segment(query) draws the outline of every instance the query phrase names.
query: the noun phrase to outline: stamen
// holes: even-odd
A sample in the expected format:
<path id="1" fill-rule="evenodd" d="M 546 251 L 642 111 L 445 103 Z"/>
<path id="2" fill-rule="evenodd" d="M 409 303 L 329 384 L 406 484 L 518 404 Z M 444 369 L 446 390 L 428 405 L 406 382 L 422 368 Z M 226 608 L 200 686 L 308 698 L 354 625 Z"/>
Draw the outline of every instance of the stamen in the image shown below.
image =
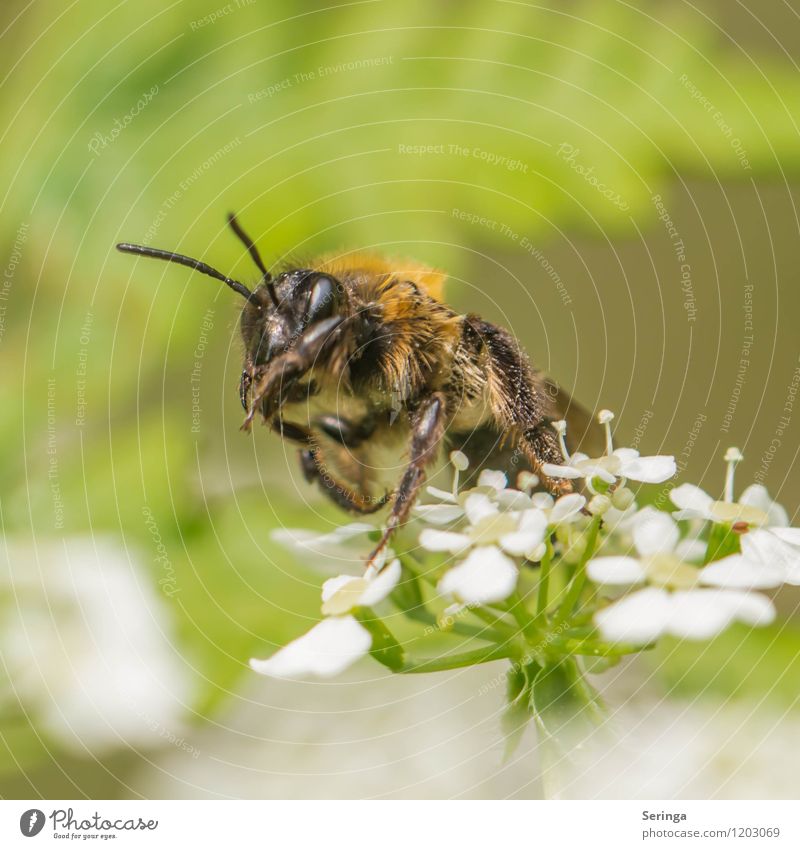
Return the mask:
<path id="1" fill-rule="evenodd" d="M 551 423 L 553 428 L 558 435 L 559 442 L 561 451 L 565 461 L 568 463 L 570 460 L 570 455 L 567 449 L 565 439 L 567 428 L 567 424 L 566 420 L 559 420 Z"/>
<path id="2" fill-rule="evenodd" d="M 452 492 L 454 496 L 458 496 L 459 486 L 459 480 L 460 472 L 466 471 L 469 466 L 469 459 L 462 451 L 456 450 L 450 453 L 449 458 L 450 462 L 454 469 L 453 485 Z"/>
<path id="3" fill-rule="evenodd" d="M 725 483 L 724 500 L 729 503 L 733 503 L 734 499 L 734 478 L 736 465 L 743 459 L 743 455 L 739 449 L 735 447 L 731 447 L 726 452 L 724 456 L 727 467 Z"/>
<path id="4" fill-rule="evenodd" d="M 605 428 L 606 440 L 606 453 L 609 457 L 613 451 L 612 433 L 610 423 L 615 417 L 613 412 L 606 409 L 604 409 L 598 412 L 597 418 L 598 422 Z"/>

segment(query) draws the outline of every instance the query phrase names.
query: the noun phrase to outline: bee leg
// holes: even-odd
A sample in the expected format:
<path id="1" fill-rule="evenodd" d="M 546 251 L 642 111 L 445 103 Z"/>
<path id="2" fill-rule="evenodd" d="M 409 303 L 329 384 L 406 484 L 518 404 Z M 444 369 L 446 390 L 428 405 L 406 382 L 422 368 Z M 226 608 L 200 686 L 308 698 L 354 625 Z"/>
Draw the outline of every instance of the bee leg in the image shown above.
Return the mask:
<path id="1" fill-rule="evenodd" d="M 266 418 L 270 414 L 262 411 L 264 407 L 270 408 L 276 404 L 280 405 L 280 396 L 290 389 L 294 381 L 307 372 L 315 363 L 318 358 L 330 352 L 340 337 L 341 330 L 347 321 L 341 316 L 335 316 L 316 323 L 299 337 L 294 348 L 278 356 L 248 388 L 250 395 L 250 407 L 241 427 L 243 431 L 249 431 L 256 414 L 260 408 Z"/>
<path id="2" fill-rule="evenodd" d="M 388 502 L 390 495 L 385 495 L 379 498 L 374 497 L 359 491 L 335 479 L 325 467 L 318 452 L 313 449 L 305 449 L 300 452 L 300 460 L 303 473 L 307 481 L 312 482 L 316 480 L 325 494 L 340 508 L 346 510 L 364 515 L 376 512 Z"/>
<path id="3" fill-rule="evenodd" d="M 548 477 L 540 470 L 544 463 L 563 464 L 563 459 L 557 437 L 549 424 L 550 401 L 542 380 L 533 370 L 515 338 L 507 331 L 475 316 L 468 316 L 466 326 L 480 341 L 494 424 L 499 433 L 513 435 L 515 448 L 524 455 L 544 486 L 555 496 L 572 492 L 572 485 L 568 480 Z"/>
<path id="4" fill-rule="evenodd" d="M 534 471 L 540 479 L 545 488 L 553 495 L 557 497 L 574 491 L 573 485 L 569 480 L 561 478 L 552 478 L 543 474 L 540 467 L 544 463 L 549 463 L 561 465 L 564 461 L 558 441 L 549 419 L 542 419 L 538 423 L 524 431 L 519 446 L 528 459 Z"/>
<path id="5" fill-rule="evenodd" d="M 274 423 L 273 427 L 286 439 L 308 446 L 300 452 L 300 462 L 304 477 L 310 482 L 316 481 L 327 496 L 340 508 L 362 514 L 374 513 L 383 507 L 389 500 L 388 494 L 378 498 L 359 491 L 336 479 L 327 468 L 318 438 L 311 430 L 296 424 L 280 420 Z"/>
<path id="6" fill-rule="evenodd" d="M 395 530 L 406 521 L 425 478 L 425 468 L 434 458 L 443 438 L 445 426 L 445 408 L 444 397 L 439 394 L 433 394 L 420 404 L 411 417 L 411 432 L 410 461 L 397 488 L 385 529 L 379 542 L 367 560 L 368 568 L 372 565 L 386 546 Z"/>

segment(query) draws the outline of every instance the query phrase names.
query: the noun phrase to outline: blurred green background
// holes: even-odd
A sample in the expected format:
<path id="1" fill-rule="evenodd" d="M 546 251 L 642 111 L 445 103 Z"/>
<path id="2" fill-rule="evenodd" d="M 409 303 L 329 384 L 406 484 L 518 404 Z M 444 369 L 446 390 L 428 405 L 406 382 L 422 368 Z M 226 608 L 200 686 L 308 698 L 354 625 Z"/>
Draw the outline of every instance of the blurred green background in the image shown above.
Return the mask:
<path id="1" fill-rule="evenodd" d="M 288 685 L 254 680 L 245 663 L 304 630 L 317 615 L 319 576 L 312 564 L 270 542 L 270 531 L 281 526 L 331 529 L 343 518 L 297 475 L 293 451 L 265 432 L 239 434 L 237 301 L 229 291 L 185 270 L 117 254 L 115 241 L 138 241 L 198 256 L 245 281 L 256 277 L 241 247 L 223 225 L 226 211 L 236 210 L 271 262 L 361 246 L 429 262 L 449 271 L 448 300 L 512 328 L 535 360 L 591 407 L 616 409 L 619 438 L 648 452 L 677 454 L 684 478 L 719 491 L 725 447 L 742 447 L 741 486 L 757 477 L 795 516 L 800 505 L 798 380 L 800 117 L 800 8 L 797 3 L 657 2 L 407 2 L 295 3 L 260 0 L 49 4 L 8 0 L 2 6 L 2 285 L 0 303 L 3 584 L 0 796 L 277 795 L 537 795 L 533 761 L 503 767 L 489 741 L 499 703 L 478 707 L 459 743 L 454 709 L 475 694 L 463 676 L 439 676 L 435 685 L 370 679 L 367 668 L 341 685 Z M 782 623 L 756 636 L 735 630 L 710 646 L 672 645 L 617 677 L 645 703 L 701 712 L 706 704 L 755 704 L 746 714 L 788 720 L 796 706 L 800 636 L 789 594 Z M 379 740 L 399 733 L 412 692 L 434 702 L 402 744 L 401 771 Z M 738 784 L 710 778 L 720 795 L 737 794 Z M 444 735 L 453 748 L 446 761 L 434 742 Z"/>

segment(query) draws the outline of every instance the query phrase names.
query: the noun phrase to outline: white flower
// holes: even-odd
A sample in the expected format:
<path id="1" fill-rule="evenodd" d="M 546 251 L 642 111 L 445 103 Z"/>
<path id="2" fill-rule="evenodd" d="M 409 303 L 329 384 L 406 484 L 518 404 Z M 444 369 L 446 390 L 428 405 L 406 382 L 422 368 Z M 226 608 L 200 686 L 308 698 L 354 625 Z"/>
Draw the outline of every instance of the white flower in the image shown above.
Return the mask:
<path id="1" fill-rule="evenodd" d="M 753 625 L 769 624 L 775 616 L 772 602 L 762 596 L 743 591 L 773 587 L 781 583 L 780 572 L 737 553 L 700 569 L 686 561 L 697 551 L 693 540 L 681 541 L 677 524 L 668 514 L 646 507 L 638 516 L 633 527 L 633 544 L 639 556 L 599 556 L 587 562 L 587 574 L 595 583 L 619 585 L 651 584 L 648 588 L 630 594 L 596 614 L 595 621 L 605 639 L 633 642 L 649 642 L 666 633 L 693 639 L 703 639 L 714 635 L 737 619 Z"/>
<path id="2" fill-rule="evenodd" d="M 771 574 L 776 578 L 774 586 L 783 583 L 800 586 L 800 547 L 786 542 L 775 532 L 779 530 L 795 530 L 797 529 L 754 529 L 741 536 L 740 541 L 742 552 L 740 556 L 749 565 L 750 569 L 758 570 L 762 575 Z"/>
<path id="3" fill-rule="evenodd" d="M 652 642 L 665 634 L 699 640 L 712 638 L 736 620 L 754 626 L 763 626 L 771 623 L 775 615 L 774 607 L 768 599 L 757 594 L 733 590 L 704 589 L 670 592 L 663 588 L 649 587 L 634 592 L 596 614 L 595 621 L 602 634 L 607 640 L 638 644 Z"/>
<path id="4" fill-rule="evenodd" d="M 458 484 L 458 468 L 457 468 L 452 492 L 430 486 L 425 489 L 429 494 L 438 499 L 440 503 L 415 505 L 413 512 L 430 525 L 446 525 L 451 524 L 467 515 L 466 501 L 470 496 L 481 495 L 491 502 L 505 509 L 525 509 L 531 506 L 531 499 L 526 493 L 507 486 L 507 477 L 503 472 L 485 469 L 480 472 L 476 487 L 459 493 L 456 488 Z M 461 452 L 452 452 L 457 455 Z"/>
<path id="5" fill-rule="evenodd" d="M 337 675 L 369 652 L 372 642 L 371 634 L 350 613 L 354 608 L 374 605 L 386 598 L 400 579 L 401 567 L 399 560 L 394 560 L 382 571 L 376 574 L 370 570 L 364 577 L 341 575 L 326 581 L 322 589 L 322 612 L 328 616 L 303 635 L 286 645 L 266 660 L 250 659 L 250 665 L 256 672 L 273 677 L 291 678 L 308 676 L 331 677 Z"/>
<path id="6" fill-rule="evenodd" d="M 547 514 L 543 510 L 534 508 L 522 511 L 501 512 L 496 504 L 486 495 L 475 491 L 465 499 L 464 510 L 470 525 L 463 531 L 445 531 L 429 528 L 422 530 L 419 540 L 421 545 L 429 551 L 444 551 L 454 554 L 461 554 L 473 547 L 495 545 L 508 554 L 519 557 L 533 555 L 544 541 L 548 524 Z"/>
<path id="7" fill-rule="evenodd" d="M 759 484 L 750 485 L 742 493 L 738 501 L 734 501 L 734 469 L 742 457 L 741 452 L 733 447 L 726 452 L 727 469 L 724 500 L 718 501 L 697 486 L 685 484 L 675 488 L 670 494 L 672 501 L 680 509 L 672 514 L 679 519 L 700 520 L 731 524 L 740 534 L 741 557 L 749 563 L 749 567 L 741 565 L 742 587 L 748 584 L 748 569 L 755 570 L 762 576 L 772 575 L 774 579 L 773 587 L 783 582 L 800 586 L 800 529 L 790 527 L 787 511 L 769 496 L 767 489 Z"/>
<path id="8" fill-rule="evenodd" d="M 266 660 L 250 659 L 250 666 L 255 672 L 273 677 L 287 678 L 314 675 L 321 677 L 332 677 L 339 674 L 367 653 L 371 646 L 371 634 L 352 616 L 325 618 L 302 636 L 291 642 Z"/>
<path id="9" fill-rule="evenodd" d="M 364 522 L 352 522 L 322 534 L 306 529 L 282 528 L 274 530 L 271 535 L 272 539 L 287 548 L 304 555 L 307 563 L 322 574 L 330 574 L 349 567 L 359 568 L 375 543 L 368 537 L 378 531 L 377 526 Z M 392 550 L 386 547 L 373 564 L 378 572 L 387 561 L 394 557 Z"/>
<path id="10" fill-rule="evenodd" d="M 376 573 L 370 570 L 366 576 L 356 577 L 349 575 L 339 575 L 324 582 L 322 589 L 322 612 L 326 615 L 339 615 L 348 613 L 356 606 L 372 606 L 387 597 L 398 583 L 401 572 L 400 560 L 395 559 L 383 570 Z"/>
<path id="11" fill-rule="evenodd" d="M 475 549 L 459 564 L 446 572 L 439 583 L 439 591 L 443 594 L 451 594 L 464 604 L 488 604 L 505 599 L 515 590 L 518 577 L 518 568 L 514 561 L 494 546 L 483 546 Z"/>
<path id="12" fill-rule="evenodd" d="M 673 456 L 659 455 L 642 457 L 637 450 L 629 448 L 613 449 L 610 424 L 614 414 L 604 409 L 598 415 L 598 420 L 606 429 L 607 450 L 604 456 L 597 458 L 592 458 L 580 452 L 570 455 L 566 447 L 566 421 L 553 422 L 553 426 L 558 432 L 565 464 L 543 464 L 542 472 L 548 476 L 570 479 L 585 479 L 589 485 L 595 478 L 611 486 L 619 479 L 626 479 L 648 483 L 660 483 L 672 477 L 676 472 L 675 460 Z"/>
<path id="13" fill-rule="evenodd" d="M 0 653 L 3 659 L 3 683 L 0 689 L 0 715 L 10 716 L 23 710 L 31 723 L 61 745 L 83 755 L 100 756 L 121 747 L 151 747 L 163 744 L 166 734 L 184 734 L 194 696 L 190 671 L 175 642 L 171 607 L 155 589 L 139 559 L 116 538 L 101 536 L 29 541 L 6 536 L 0 549 Z M 164 584 L 165 591 L 180 593 L 180 587 Z"/>

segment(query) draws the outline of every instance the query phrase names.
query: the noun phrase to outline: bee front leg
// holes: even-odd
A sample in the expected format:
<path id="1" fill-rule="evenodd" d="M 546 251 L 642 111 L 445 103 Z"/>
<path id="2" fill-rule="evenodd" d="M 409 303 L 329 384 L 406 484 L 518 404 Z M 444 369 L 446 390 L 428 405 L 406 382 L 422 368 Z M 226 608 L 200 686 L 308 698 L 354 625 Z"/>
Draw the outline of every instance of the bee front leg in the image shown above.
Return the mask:
<path id="1" fill-rule="evenodd" d="M 327 496 L 340 508 L 364 515 L 374 513 L 383 507 L 390 500 L 388 495 L 377 498 L 360 491 L 336 479 L 330 472 L 325 461 L 323 452 L 316 434 L 303 426 L 282 420 L 276 420 L 272 426 L 284 438 L 294 442 L 298 442 L 308 447 L 300 451 L 300 462 L 304 477 L 311 483 L 316 481 Z"/>
<path id="2" fill-rule="evenodd" d="M 411 416 L 411 432 L 410 461 L 395 493 L 392 508 L 380 541 L 367 560 L 367 568 L 372 567 L 385 548 L 395 530 L 406 521 L 425 478 L 425 468 L 435 457 L 444 435 L 446 410 L 444 396 L 438 393 L 429 396 L 420 404 Z"/>

